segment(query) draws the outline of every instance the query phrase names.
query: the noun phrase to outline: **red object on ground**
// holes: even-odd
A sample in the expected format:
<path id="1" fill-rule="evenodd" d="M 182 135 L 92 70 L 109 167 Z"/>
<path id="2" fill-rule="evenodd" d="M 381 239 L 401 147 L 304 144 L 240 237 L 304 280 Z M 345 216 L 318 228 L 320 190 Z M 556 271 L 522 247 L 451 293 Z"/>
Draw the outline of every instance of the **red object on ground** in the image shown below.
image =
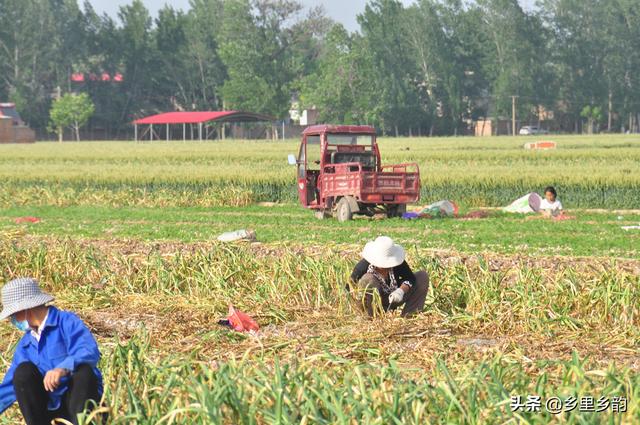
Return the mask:
<path id="1" fill-rule="evenodd" d="M 20 217 L 15 219 L 15 223 L 17 224 L 26 223 L 37 223 L 41 221 L 39 218 L 30 216 L 25 216 L 27 217 Z"/>
<path id="2" fill-rule="evenodd" d="M 525 149 L 538 150 L 556 149 L 557 145 L 556 142 L 550 141 L 539 141 L 535 142 L 531 142 L 527 143 L 524 145 Z"/>
<path id="3" fill-rule="evenodd" d="M 233 329 L 239 332 L 259 331 L 259 325 L 251 317 L 244 313 L 240 311 L 235 309 L 232 305 L 229 305 L 229 312 L 228 319 Z"/>

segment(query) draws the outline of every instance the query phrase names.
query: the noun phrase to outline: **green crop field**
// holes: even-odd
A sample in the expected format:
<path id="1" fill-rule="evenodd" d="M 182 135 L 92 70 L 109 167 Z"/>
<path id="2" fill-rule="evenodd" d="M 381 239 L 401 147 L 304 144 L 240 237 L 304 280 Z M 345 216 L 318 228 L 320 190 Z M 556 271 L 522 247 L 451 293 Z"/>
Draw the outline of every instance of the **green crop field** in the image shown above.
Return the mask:
<path id="1" fill-rule="evenodd" d="M 640 424 L 640 230 L 622 228 L 640 224 L 640 136 L 547 136 L 560 146 L 556 151 L 528 152 L 521 147 L 529 138 L 488 138 L 381 139 L 381 149 L 385 162 L 418 161 L 422 172 L 424 204 L 447 198 L 461 204 L 461 215 L 484 206 L 484 217 L 405 221 L 401 219 L 359 218 L 347 223 L 318 219 L 295 203 L 295 171 L 286 164 L 286 155 L 297 150 L 297 142 L 230 141 L 198 143 L 45 143 L 28 146 L 0 146 L 0 267 L 3 281 L 19 275 L 34 275 L 57 297 L 58 306 L 78 312 L 95 333 L 104 356 L 100 364 L 105 376 L 105 402 L 112 424 L 548 424 Z M 405 320 L 394 314 L 371 320 L 360 316 L 343 287 L 364 243 L 384 233 L 406 246 L 411 266 L 429 272 L 431 285 L 424 314 Z M 553 184 L 573 220 L 559 221 L 507 214 L 493 208 Z M 252 315 L 262 327 L 256 336 L 231 332 L 216 323 L 226 316 L 229 303 Z M 19 334 L 7 323 L 0 323 L 0 365 L 6 370 Z M 245 228 L 256 230 L 258 242 L 225 244 L 215 241 L 219 233 Z M 540 411 L 512 410 L 511 398 L 541 397 Z M 0 424 L 17 424 L 20 414 L 15 406 L 0 418 Z M 545 404 L 556 397 L 565 403 L 562 412 L 549 412 Z M 579 404 L 591 396 L 597 413 Z M 37 223 L 16 223 L 25 215 L 39 218 Z"/>
<path id="2" fill-rule="evenodd" d="M 88 204 L 158 206 L 200 206 L 244 205 L 257 201 L 295 201 L 296 194 L 292 168 L 287 165 L 287 154 L 297 152 L 298 141 L 266 142 L 228 141 L 202 143 L 162 142 L 133 144 L 129 143 L 39 144 L 35 146 L 0 146 L 0 200 L 6 204 L 44 204 L 67 205 Z M 380 143 L 384 163 L 417 162 L 421 168 L 424 200 L 451 199 L 463 205 L 478 206 L 500 206 L 532 190 L 541 191 L 547 185 L 556 185 L 566 207 L 595 208 L 640 208 L 640 136 L 560 136 L 552 138 L 560 144 L 557 150 L 544 152 L 526 151 L 522 147 L 525 142 L 538 139 L 526 137 L 482 138 L 382 139 Z"/>

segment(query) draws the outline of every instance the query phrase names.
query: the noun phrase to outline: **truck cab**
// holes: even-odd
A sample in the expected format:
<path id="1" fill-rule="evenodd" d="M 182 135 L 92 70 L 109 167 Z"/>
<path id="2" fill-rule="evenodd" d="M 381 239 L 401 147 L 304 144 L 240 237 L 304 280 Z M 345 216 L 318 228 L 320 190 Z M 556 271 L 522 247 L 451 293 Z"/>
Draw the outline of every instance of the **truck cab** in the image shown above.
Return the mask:
<path id="1" fill-rule="evenodd" d="M 417 164 L 382 165 L 377 141 L 375 128 L 368 126 L 351 126 L 315 125 L 304 130 L 297 157 L 291 154 L 289 162 L 297 166 L 297 178 L 299 199 L 303 206 L 316 211 L 318 218 L 333 213 L 341 221 L 349 220 L 356 214 L 372 215 L 382 210 L 390 217 L 401 215 L 406 209 L 406 204 L 418 201 L 420 194 L 419 170 Z"/>

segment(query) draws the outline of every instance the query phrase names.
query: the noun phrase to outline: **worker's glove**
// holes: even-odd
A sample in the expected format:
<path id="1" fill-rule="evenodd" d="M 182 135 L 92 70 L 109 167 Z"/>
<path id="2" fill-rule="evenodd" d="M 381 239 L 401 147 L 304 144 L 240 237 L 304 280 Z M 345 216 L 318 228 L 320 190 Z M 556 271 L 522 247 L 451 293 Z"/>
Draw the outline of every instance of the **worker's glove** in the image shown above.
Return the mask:
<path id="1" fill-rule="evenodd" d="M 392 292 L 389 296 L 389 303 L 392 304 L 397 304 L 401 303 L 404 297 L 405 293 L 403 289 L 399 288 L 396 289 L 396 290 Z"/>

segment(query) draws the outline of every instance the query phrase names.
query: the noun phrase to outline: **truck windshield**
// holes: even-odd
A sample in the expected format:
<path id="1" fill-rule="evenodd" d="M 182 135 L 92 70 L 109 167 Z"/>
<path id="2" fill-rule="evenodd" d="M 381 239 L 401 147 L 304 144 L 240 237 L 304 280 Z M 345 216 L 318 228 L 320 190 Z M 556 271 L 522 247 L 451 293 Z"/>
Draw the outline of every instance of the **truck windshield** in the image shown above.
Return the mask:
<path id="1" fill-rule="evenodd" d="M 373 142 L 373 136 L 368 134 L 363 135 L 361 134 L 327 134 L 327 141 L 329 145 L 362 145 L 371 146 Z"/>

